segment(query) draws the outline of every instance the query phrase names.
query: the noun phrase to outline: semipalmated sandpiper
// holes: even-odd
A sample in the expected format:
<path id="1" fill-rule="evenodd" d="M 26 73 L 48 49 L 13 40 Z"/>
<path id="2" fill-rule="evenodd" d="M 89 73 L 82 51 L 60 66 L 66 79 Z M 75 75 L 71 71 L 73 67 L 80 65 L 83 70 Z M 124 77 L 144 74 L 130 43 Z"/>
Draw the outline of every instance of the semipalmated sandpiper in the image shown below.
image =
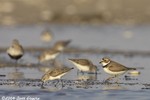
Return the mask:
<path id="1" fill-rule="evenodd" d="M 47 71 L 42 77 L 41 79 L 43 83 L 44 82 L 45 82 L 49 80 L 54 80 L 59 79 L 63 76 L 68 72 L 73 69 L 75 68 L 61 67 L 57 67 L 52 70 Z"/>
<path id="2" fill-rule="evenodd" d="M 60 51 L 52 49 L 48 50 L 47 50 L 42 53 L 39 57 L 39 62 L 41 63 L 47 61 L 53 60 L 59 55 Z"/>
<path id="3" fill-rule="evenodd" d="M 62 51 L 66 48 L 66 47 L 71 41 L 72 40 L 59 40 L 61 41 L 57 41 L 54 45 L 53 47 L 55 50 Z"/>
<path id="4" fill-rule="evenodd" d="M 97 66 L 94 65 L 90 60 L 84 59 L 69 59 L 69 61 L 73 63 L 80 71 L 87 72 L 91 72 L 89 73 L 93 72 L 91 73 L 97 73 Z"/>

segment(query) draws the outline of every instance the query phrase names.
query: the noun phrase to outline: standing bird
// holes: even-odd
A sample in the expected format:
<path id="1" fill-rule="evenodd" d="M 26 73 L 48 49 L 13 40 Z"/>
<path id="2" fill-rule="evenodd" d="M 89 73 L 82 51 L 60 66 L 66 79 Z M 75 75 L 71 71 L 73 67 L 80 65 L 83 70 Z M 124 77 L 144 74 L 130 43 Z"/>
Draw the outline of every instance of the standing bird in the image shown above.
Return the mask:
<path id="1" fill-rule="evenodd" d="M 136 68 L 130 68 L 123 65 L 108 58 L 104 57 L 105 58 L 101 58 L 103 59 L 99 62 L 101 63 L 103 68 L 106 73 L 113 75 L 116 77 L 117 76 L 123 74 L 128 71 L 131 70 L 136 70 Z M 115 77 L 110 77 L 113 78 Z"/>
<path id="2" fill-rule="evenodd" d="M 50 30 L 46 30 L 42 32 L 41 35 L 41 40 L 44 42 L 50 42 L 52 40 L 53 36 L 51 31 Z"/>
<path id="3" fill-rule="evenodd" d="M 56 42 L 53 47 L 54 49 L 59 51 L 63 51 L 66 47 L 71 41 L 72 40 L 63 40 L 65 41 L 61 40 L 57 42 Z"/>
<path id="4" fill-rule="evenodd" d="M 64 63 L 64 57 L 63 52 L 67 46 L 68 46 L 71 41 L 72 40 L 61 40 L 59 41 L 58 41 L 54 44 L 53 49 L 56 50 L 60 51 L 61 53 L 61 58 Z"/>
<path id="5" fill-rule="evenodd" d="M 74 64 L 81 72 L 83 71 L 84 72 L 97 73 L 97 66 L 94 65 L 90 60 L 84 59 L 67 59 Z"/>
<path id="6" fill-rule="evenodd" d="M 48 50 L 47 50 L 42 53 L 39 57 L 39 62 L 41 63 L 47 61 L 51 60 L 49 61 L 51 61 L 55 59 L 60 53 L 60 51 L 52 49 Z"/>
<path id="7" fill-rule="evenodd" d="M 22 46 L 17 39 L 14 39 L 11 46 L 7 49 L 7 53 L 10 57 L 12 59 L 16 60 L 16 64 L 17 66 L 17 62 L 24 54 L 24 50 Z"/>
<path id="8" fill-rule="evenodd" d="M 41 80 L 44 84 L 46 81 L 59 79 L 63 76 L 68 72 L 73 69 L 75 68 L 61 67 L 56 67 L 52 70 L 47 71 L 42 77 Z M 42 85 L 43 85 L 43 84 L 42 83 Z M 56 85 L 55 84 L 55 86 L 56 86 Z"/>

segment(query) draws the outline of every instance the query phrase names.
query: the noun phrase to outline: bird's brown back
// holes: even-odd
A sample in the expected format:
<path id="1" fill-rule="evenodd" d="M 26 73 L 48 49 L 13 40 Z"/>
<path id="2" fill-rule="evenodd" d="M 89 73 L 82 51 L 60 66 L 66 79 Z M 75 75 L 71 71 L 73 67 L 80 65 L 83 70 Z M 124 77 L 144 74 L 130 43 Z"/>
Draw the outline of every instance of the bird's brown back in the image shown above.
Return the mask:
<path id="1" fill-rule="evenodd" d="M 52 70 L 48 71 L 45 75 L 46 75 L 50 76 L 55 77 L 66 72 L 70 71 L 70 70 L 74 68 L 63 67 L 61 68 L 55 68 Z"/>
<path id="2" fill-rule="evenodd" d="M 120 71 L 126 71 L 134 68 L 129 68 L 117 62 L 113 61 L 110 61 L 112 62 L 108 64 L 107 67 L 108 69 L 109 67 L 109 70 L 117 72 Z"/>

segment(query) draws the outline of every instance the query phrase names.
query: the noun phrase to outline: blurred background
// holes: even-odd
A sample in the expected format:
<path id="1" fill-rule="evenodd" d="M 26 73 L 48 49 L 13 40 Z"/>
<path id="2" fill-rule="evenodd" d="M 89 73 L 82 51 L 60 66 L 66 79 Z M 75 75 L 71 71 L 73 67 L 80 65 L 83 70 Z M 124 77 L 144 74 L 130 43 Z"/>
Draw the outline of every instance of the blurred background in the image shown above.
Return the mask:
<path id="1" fill-rule="evenodd" d="M 125 24 L 129 25 L 138 24 L 149 23 L 150 19 L 150 5 L 149 7 L 150 1 L 148 0 L 35 0 L 0 0 L 0 24 L 2 25 L 6 25 L 27 24 L 39 24 L 44 22 L 49 23 L 77 23 L 84 24 L 88 23 L 93 24 L 110 23 Z"/>

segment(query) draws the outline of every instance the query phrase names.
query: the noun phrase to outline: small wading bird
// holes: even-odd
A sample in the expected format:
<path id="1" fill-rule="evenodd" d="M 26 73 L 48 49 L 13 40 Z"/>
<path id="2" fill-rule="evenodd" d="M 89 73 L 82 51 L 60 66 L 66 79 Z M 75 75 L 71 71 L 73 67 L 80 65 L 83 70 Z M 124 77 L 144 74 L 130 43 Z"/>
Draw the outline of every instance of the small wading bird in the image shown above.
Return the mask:
<path id="1" fill-rule="evenodd" d="M 65 46 L 69 46 L 67 45 L 72 41 L 70 40 L 59 40 L 61 41 L 57 41 L 54 45 L 53 48 L 56 50 L 61 51 L 65 51 L 63 50 L 67 47 Z"/>
<path id="2" fill-rule="evenodd" d="M 114 76 L 107 79 L 108 80 L 109 80 L 120 75 L 125 73 L 126 72 L 130 70 L 136 70 L 136 68 L 130 68 L 123 65 L 110 59 L 106 57 L 102 58 L 103 59 L 99 62 L 101 63 L 103 68 L 105 72 L 109 74 L 114 75 Z"/>
<path id="3" fill-rule="evenodd" d="M 39 57 L 39 62 L 41 63 L 46 61 L 50 61 L 49 60 L 53 63 L 54 63 L 55 58 L 60 54 L 71 41 L 69 40 L 65 40 L 67 41 L 60 41 L 56 42 L 52 48 L 43 52 Z"/>
<path id="4" fill-rule="evenodd" d="M 79 71 L 84 72 L 94 73 L 97 74 L 97 66 L 94 65 L 90 60 L 84 59 L 67 59 L 74 64 L 79 70 Z"/>
<path id="5" fill-rule="evenodd" d="M 39 57 L 39 62 L 41 63 L 46 61 L 50 61 L 48 60 L 53 61 L 54 61 L 56 57 L 60 54 L 60 51 L 52 49 L 48 50 L 47 50 L 42 53 Z"/>
<path id="6" fill-rule="evenodd" d="M 71 40 L 60 40 L 56 42 L 52 48 L 55 50 L 60 52 L 61 54 L 61 59 L 64 60 L 63 53 L 63 52 L 68 45 L 70 44 Z"/>
<path id="7" fill-rule="evenodd" d="M 41 34 L 41 40 L 44 42 L 50 42 L 52 40 L 53 36 L 51 31 L 47 29 L 48 30 L 43 31 Z"/>
<path id="8" fill-rule="evenodd" d="M 22 46 L 17 39 L 14 39 L 11 46 L 7 49 L 7 53 L 10 57 L 12 59 L 16 60 L 16 65 L 17 67 L 17 62 L 24 54 L 24 50 Z"/>
<path id="9" fill-rule="evenodd" d="M 43 82 L 42 85 L 43 87 L 43 84 L 47 81 L 52 80 L 61 79 L 61 77 L 68 73 L 68 72 L 73 69 L 75 68 L 61 67 L 56 67 L 52 70 L 47 71 L 42 77 L 41 80 Z M 55 86 L 58 84 L 59 80 L 58 81 L 56 85 L 55 83 Z M 63 84 L 62 85 L 63 87 Z"/>

